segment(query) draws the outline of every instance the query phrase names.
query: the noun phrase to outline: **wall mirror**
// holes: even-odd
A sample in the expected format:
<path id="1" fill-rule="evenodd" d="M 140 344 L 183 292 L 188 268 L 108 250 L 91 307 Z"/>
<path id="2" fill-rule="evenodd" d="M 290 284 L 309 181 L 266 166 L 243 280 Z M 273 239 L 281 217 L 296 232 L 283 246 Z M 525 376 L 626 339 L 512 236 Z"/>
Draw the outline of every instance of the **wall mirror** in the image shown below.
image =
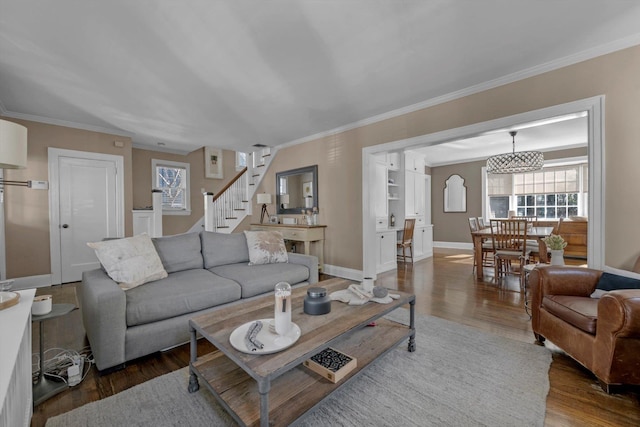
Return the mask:
<path id="1" fill-rule="evenodd" d="M 295 169 L 276 173 L 276 201 L 278 214 L 300 214 L 303 209 L 312 209 L 314 206 L 319 208 L 318 199 L 318 178 L 317 165 Z"/>
<path id="2" fill-rule="evenodd" d="M 444 212 L 466 212 L 466 188 L 464 185 L 464 178 L 455 174 L 449 177 L 445 182 L 444 195 Z"/>

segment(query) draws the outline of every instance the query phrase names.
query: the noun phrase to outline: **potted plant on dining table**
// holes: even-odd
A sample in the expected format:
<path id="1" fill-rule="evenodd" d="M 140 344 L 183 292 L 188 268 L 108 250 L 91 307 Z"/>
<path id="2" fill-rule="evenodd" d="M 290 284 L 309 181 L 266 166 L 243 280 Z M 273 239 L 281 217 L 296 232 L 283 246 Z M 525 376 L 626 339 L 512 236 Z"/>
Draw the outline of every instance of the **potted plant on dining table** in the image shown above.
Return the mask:
<path id="1" fill-rule="evenodd" d="M 551 254 L 551 265 L 564 265 L 564 259 L 563 257 L 564 249 L 567 245 L 567 243 L 562 236 L 553 234 L 544 238 L 543 240 Z"/>

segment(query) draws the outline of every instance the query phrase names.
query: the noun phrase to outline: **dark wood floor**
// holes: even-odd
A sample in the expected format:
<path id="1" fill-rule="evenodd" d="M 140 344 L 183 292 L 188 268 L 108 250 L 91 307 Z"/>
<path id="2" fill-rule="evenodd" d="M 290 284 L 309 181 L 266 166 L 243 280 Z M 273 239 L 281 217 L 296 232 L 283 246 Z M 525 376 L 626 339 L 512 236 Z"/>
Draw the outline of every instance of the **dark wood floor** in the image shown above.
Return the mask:
<path id="1" fill-rule="evenodd" d="M 381 275 L 376 283 L 390 288 L 414 292 L 417 298 L 416 308 L 419 313 L 437 316 L 512 339 L 534 344 L 529 317 L 523 309 L 523 298 L 516 280 L 497 286 L 492 281 L 492 272 L 487 268 L 484 282 L 478 282 L 472 273 L 471 253 L 439 249 L 433 257 Z M 627 391 L 612 395 L 605 395 L 592 375 L 569 357 L 555 352 L 549 374 L 551 387 L 547 400 L 546 426 L 640 426 L 640 402 L 637 390 Z M 160 375 L 188 366 L 189 355 L 188 344 L 172 350 L 149 356 L 128 364 L 125 369 L 106 375 L 98 375 L 94 366 L 82 383 L 52 398 L 36 407 L 31 426 L 36 427 L 44 426 L 47 418 L 93 401 L 107 397 Z M 66 316 L 45 323 L 45 346 L 79 350 L 87 345 L 79 311 L 77 310 Z M 38 290 L 38 294 L 53 293 L 55 302 L 75 302 L 75 283 Z M 214 350 L 210 345 L 200 340 L 200 351 Z M 38 352 L 37 329 L 34 325 L 34 353 Z"/>

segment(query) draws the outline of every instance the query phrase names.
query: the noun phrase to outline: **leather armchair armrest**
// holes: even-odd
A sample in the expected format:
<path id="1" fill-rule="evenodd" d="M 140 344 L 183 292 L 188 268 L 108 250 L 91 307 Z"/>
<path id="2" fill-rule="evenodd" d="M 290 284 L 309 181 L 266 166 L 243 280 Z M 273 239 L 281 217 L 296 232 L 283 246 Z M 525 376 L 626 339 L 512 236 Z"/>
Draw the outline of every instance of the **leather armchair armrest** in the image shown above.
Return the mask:
<path id="1" fill-rule="evenodd" d="M 640 337 L 640 289 L 628 289 L 611 291 L 602 296 L 598 305 L 598 320 L 597 335 L 606 334 L 614 335 L 618 338 Z"/>
<path id="2" fill-rule="evenodd" d="M 580 267 L 564 267 L 547 266 L 535 268 L 530 274 L 529 279 L 529 287 L 531 291 L 532 299 L 531 305 L 532 315 L 532 326 L 535 334 L 540 333 L 540 311 L 543 299 L 545 295 L 562 295 L 588 297 L 593 293 L 602 274 L 600 270 L 589 269 Z"/>
<path id="3" fill-rule="evenodd" d="M 532 271 L 531 282 L 536 284 L 532 290 L 534 295 L 538 292 L 541 300 L 544 295 L 561 295 L 589 297 L 595 289 L 603 271 L 579 267 L 550 267 L 537 268 Z"/>

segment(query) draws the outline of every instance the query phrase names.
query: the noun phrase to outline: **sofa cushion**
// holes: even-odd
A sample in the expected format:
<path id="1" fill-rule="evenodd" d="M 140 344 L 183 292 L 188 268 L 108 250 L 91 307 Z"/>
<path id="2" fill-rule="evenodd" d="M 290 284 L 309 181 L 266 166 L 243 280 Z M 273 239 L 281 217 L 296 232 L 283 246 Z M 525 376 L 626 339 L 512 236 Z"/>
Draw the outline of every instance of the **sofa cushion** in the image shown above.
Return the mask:
<path id="1" fill-rule="evenodd" d="M 288 262 L 288 257 L 282 233 L 278 231 L 244 231 L 246 238 L 249 256 L 249 265 L 257 265 L 275 263 L 284 263 Z"/>
<path id="2" fill-rule="evenodd" d="M 240 299 L 241 295 L 240 285 L 233 281 L 216 275 L 204 269 L 193 269 L 172 273 L 167 278 L 146 284 L 126 292 L 126 320 L 129 327 L 158 321 L 216 306 Z"/>
<path id="3" fill-rule="evenodd" d="M 583 297 L 559 295 L 548 295 L 543 298 L 542 307 L 551 314 L 584 331 L 595 335 L 597 323 L 597 308 L 599 300 L 587 297 Z"/>
<path id="4" fill-rule="evenodd" d="M 309 279 L 309 269 L 305 266 L 297 264 L 287 263 L 278 263 L 276 264 L 269 264 L 248 266 L 245 264 L 238 264 L 219 266 L 209 270 L 214 273 L 223 277 L 231 279 L 239 283 L 242 288 L 242 298 L 248 298 L 260 294 L 273 291 L 276 284 L 283 281 L 292 284 L 303 282 Z"/>
<path id="5" fill-rule="evenodd" d="M 154 238 L 152 240 L 159 256 L 166 271 L 169 273 L 192 269 L 203 269 L 203 259 L 201 251 L 201 242 L 199 233 L 186 233 L 177 235 Z"/>
<path id="6" fill-rule="evenodd" d="M 248 263 L 249 257 L 246 239 L 243 233 L 235 233 L 227 234 L 204 231 L 200 233 L 202 249 L 202 253 L 204 261 L 204 268 L 209 269 L 221 265 L 241 263 Z"/>
<path id="7" fill-rule="evenodd" d="M 133 237 L 87 243 L 88 246 L 94 249 L 98 259 L 109 276 L 124 290 L 128 290 L 148 282 L 167 277 L 167 273 L 149 236 L 145 233 Z"/>

